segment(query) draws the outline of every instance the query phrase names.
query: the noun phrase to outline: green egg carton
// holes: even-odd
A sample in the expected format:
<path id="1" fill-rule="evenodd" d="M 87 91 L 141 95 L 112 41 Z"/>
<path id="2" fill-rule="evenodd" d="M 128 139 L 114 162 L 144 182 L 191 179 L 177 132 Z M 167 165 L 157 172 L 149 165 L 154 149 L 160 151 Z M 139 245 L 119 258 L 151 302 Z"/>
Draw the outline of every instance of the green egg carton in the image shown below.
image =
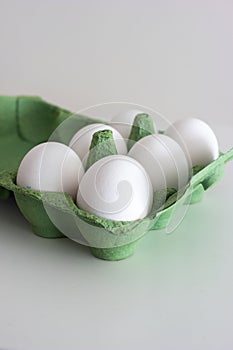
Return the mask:
<path id="1" fill-rule="evenodd" d="M 219 158 L 204 168 L 196 167 L 188 187 L 178 193 L 171 189 L 166 190 L 166 201 L 162 206 L 162 200 L 165 194 L 163 191 L 155 193 L 153 207 L 150 213 L 146 218 L 130 222 L 115 221 L 98 217 L 78 208 L 71 197 L 67 193 L 41 192 L 17 186 L 16 181 L 17 170 L 23 157 L 31 148 L 40 143 L 47 141 L 56 128 L 69 118 L 73 120 L 66 136 L 68 144 L 71 135 L 86 125 L 96 122 L 96 120 L 82 115 L 75 115 L 71 112 L 50 104 L 37 97 L 29 96 L 0 96 L 0 199 L 7 199 L 13 194 L 20 210 L 31 226 L 33 232 L 41 237 L 50 238 L 57 238 L 66 236 L 90 247 L 92 254 L 99 258 L 107 260 L 119 260 L 130 256 L 135 250 L 138 242 L 148 231 L 166 228 L 171 220 L 174 210 L 188 204 L 199 202 L 203 197 L 204 192 L 223 177 L 225 163 L 233 158 L 233 149 L 225 153 L 220 153 Z"/>

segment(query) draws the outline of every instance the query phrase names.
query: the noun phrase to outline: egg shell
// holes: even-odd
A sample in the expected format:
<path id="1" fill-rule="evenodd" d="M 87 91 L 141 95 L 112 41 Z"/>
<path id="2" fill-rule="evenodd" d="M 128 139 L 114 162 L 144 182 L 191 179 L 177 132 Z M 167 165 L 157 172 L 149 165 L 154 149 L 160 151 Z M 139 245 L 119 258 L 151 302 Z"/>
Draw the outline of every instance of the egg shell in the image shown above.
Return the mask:
<path id="1" fill-rule="evenodd" d="M 77 197 L 77 205 L 82 209 L 101 217 L 117 221 L 130 221 L 144 218 L 150 211 L 152 207 L 153 197 L 153 189 L 148 175 L 145 170 L 136 160 L 124 155 L 112 155 L 102 158 L 91 166 L 84 175 L 80 184 Z"/>
<path id="2" fill-rule="evenodd" d="M 34 147 L 25 155 L 20 165 L 18 170 L 16 182 L 18 186 L 25 187 L 29 189 L 41 191 L 64 192 L 69 193 L 74 199 L 76 196 L 79 182 L 84 173 L 82 162 L 75 152 L 66 145 L 56 142 L 45 142 Z"/>
<path id="3" fill-rule="evenodd" d="M 143 114 L 147 112 L 135 109 L 131 109 L 131 110 L 124 111 L 118 114 L 114 117 L 112 118 L 111 123 L 112 126 L 119 131 L 119 133 L 125 138 L 123 139 L 128 139 L 130 135 L 132 126 L 135 118 L 138 114 Z M 155 123 L 154 124 L 154 129 L 156 133 L 157 131 L 157 129 Z"/>
<path id="4" fill-rule="evenodd" d="M 111 130 L 113 134 L 113 138 L 115 143 L 118 154 L 127 154 L 127 146 L 125 141 L 122 136 L 117 130 L 112 127 L 111 126 L 99 123 L 94 123 L 96 124 L 91 124 L 86 126 L 78 131 L 72 138 L 69 144 L 69 145 L 78 155 L 83 162 L 84 166 L 86 164 L 93 135 L 95 133 L 98 131 L 105 130 Z"/>
<path id="5" fill-rule="evenodd" d="M 172 139 L 167 136 L 155 134 L 144 137 L 137 142 L 136 142 L 129 152 L 128 155 L 138 161 L 146 170 L 151 180 L 153 186 L 153 190 L 156 191 L 168 188 L 173 188 L 177 189 L 181 188 L 187 184 L 190 177 L 189 173 L 190 173 L 185 154 L 179 145 Z"/>
<path id="6" fill-rule="evenodd" d="M 207 123 L 201 120 L 196 118 L 188 118 L 177 121 L 168 128 L 165 133 L 168 136 L 174 139 L 182 148 L 185 153 L 188 160 L 192 167 L 199 165 L 201 166 L 205 166 L 218 158 L 219 154 L 219 148 L 217 139 L 214 133 Z"/>

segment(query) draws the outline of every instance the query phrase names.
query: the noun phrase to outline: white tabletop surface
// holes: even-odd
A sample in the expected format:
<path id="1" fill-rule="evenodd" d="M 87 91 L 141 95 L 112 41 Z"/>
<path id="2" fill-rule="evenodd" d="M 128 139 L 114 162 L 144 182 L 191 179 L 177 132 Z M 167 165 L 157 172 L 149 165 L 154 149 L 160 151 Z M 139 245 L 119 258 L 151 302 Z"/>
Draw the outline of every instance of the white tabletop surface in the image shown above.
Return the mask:
<path id="1" fill-rule="evenodd" d="M 49 240 L 35 236 L 12 200 L 0 201 L 0 350 L 7 350 L 101 350 L 137 349 L 176 350 L 229 350 L 233 348 L 233 204 L 233 162 L 227 165 L 225 176 L 218 184 L 207 192 L 202 203 L 190 206 L 180 226 L 170 235 L 160 232 L 151 232 L 142 239 L 135 254 L 128 259 L 117 262 L 99 261 L 90 254 L 88 249 L 68 239 Z M 218 137 L 221 150 L 225 151 L 233 146 L 232 98 L 233 80 L 232 2 L 207 0 L 131 1 L 52 0 L 30 1 L 2 0 L 0 8 L 0 94 L 34 94 L 75 111 L 97 103 L 116 101 L 127 101 L 157 109 L 171 121 L 181 117 L 194 116 L 203 118 L 212 126 Z"/>

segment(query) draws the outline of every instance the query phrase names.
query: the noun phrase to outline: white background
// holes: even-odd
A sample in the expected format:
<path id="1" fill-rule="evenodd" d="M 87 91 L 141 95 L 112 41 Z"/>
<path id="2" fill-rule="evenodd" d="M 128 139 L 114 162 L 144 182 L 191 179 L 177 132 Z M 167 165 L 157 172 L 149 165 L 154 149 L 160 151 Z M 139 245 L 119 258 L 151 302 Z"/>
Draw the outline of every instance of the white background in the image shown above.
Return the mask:
<path id="1" fill-rule="evenodd" d="M 0 349 L 80 349 L 84 350 L 117 349 L 197 350 L 202 349 L 208 350 L 233 349 L 233 325 L 233 227 L 232 204 L 233 192 L 232 183 L 233 169 L 232 164 L 226 167 L 226 175 L 218 185 L 207 193 L 203 202 L 189 208 L 186 216 L 176 232 L 168 236 L 159 232 L 148 234 L 141 242 L 135 255 L 121 262 L 106 262 L 93 258 L 86 247 L 82 247 L 67 239 L 53 240 L 42 239 L 32 234 L 29 226 L 19 212 L 13 201 L 0 202 Z M 218 136 L 221 150 L 225 151 L 233 145 L 233 95 L 233 4 L 232 0 L 161 1 L 82 1 L 25 1 L 0 1 L 0 94 L 25 94 L 40 95 L 46 100 L 75 111 L 98 103 L 123 101 L 144 105 L 159 111 L 172 121 L 182 117 L 194 116 L 202 118 L 210 124 Z"/>

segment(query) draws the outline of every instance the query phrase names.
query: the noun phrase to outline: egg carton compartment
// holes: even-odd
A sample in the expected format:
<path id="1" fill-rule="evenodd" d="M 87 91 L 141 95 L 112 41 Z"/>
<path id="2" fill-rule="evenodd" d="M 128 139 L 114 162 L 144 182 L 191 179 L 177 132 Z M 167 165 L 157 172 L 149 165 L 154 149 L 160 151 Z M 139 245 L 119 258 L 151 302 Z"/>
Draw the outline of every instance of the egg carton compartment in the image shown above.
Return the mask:
<path id="1" fill-rule="evenodd" d="M 13 194 L 20 210 L 31 226 L 34 233 L 44 238 L 57 238 L 66 236 L 90 247 L 92 254 L 99 258 L 110 260 L 119 260 L 130 256 L 135 250 L 138 242 L 148 231 L 166 228 L 173 214 L 174 209 L 189 204 L 199 202 L 203 197 L 205 191 L 223 177 L 225 163 L 233 158 L 233 149 L 224 154 L 220 154 L 218 159 L 214 161 L 204 168 L 195 166 L 191 180 L 187 187 L 177 192 L 172 189 L 167 189 L 166 193 L 159 191 L 154 194 L 154 202 L 151 212 L 146 218 L 129 222 L 115 221 L 98 217 L 77 207 L 70 195 L 56 192 L 40 192 L 17 186 L 15 181 L 18 167 L 23 157 L 31 148 L 40 143 L 47 141 L 55 129 L 64 121 L 71 117 L 75 120 L 75 131 L 72 122 L 71 130 L 67 131 L 66 139 L 68 143 L 71 134 L 89 124 L 98 122 L 94 119 L 80 115 L 75 115 L 71 112 L 50 104 L 37 97 L 20 96 L 16 97 L 0 96 L 0 199 L 6 199 Z M 163 205 L 159 200 L 166 195 L 166 201 Z"/>

